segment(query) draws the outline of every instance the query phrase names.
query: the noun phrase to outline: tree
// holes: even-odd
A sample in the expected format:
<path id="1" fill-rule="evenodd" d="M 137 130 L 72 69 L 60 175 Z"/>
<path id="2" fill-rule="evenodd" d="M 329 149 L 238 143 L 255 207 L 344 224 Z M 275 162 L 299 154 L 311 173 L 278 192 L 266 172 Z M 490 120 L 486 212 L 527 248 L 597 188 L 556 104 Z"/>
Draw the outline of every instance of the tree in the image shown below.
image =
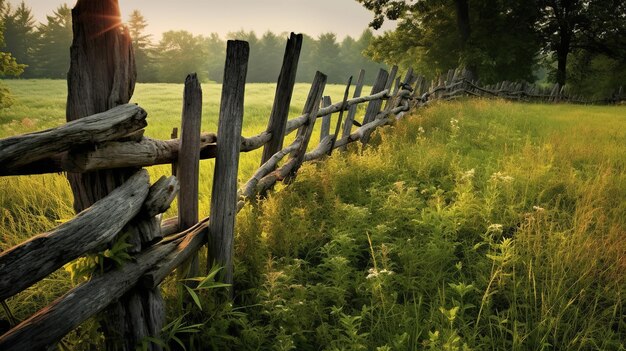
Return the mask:
<path id="1" fill-rule="evenodd" d="M 36 45 L 38 36 L 35 30 L 35 21 L 30 8 L 22 1 L 18 7 L 13 10 L 10 5 L 5 6 L 2 11 L 1 15 L 4 26 L 4 50 L 11 53 L 19 62 L 26 65 L 25 76 L 32 76 L 31 71 L 33 64 L 32 56 Z"/>
<path id="2" fill-rule="evenodd" d="M 393 19 L 399 22 L 396 30 L 375 39 L 368 50 L 368 54 L 376 60 L 392 61 L 394 58 L 403 57 L 402 65 L 417 65 L 420 71 L 433 74 L 440 73 L 457 66 L 465 66 L 486 81 L 505 79 L 530 79 L 536 62 L 535 54 L 538 50 L 538 41 L 532 25 L 534 21 L 532 3 L 522 0 L 477 0 L 470 3 L 466 0 L 423 0 L 415 2 L 407 0 L 356 0 L 375 13 L 371 25 L 374 29 L 380 27 L 385 19 Z"/>
<path id="3" fill-rule="evenodd" d="M 541 10 L 537 22 L 537 27 L 544 43 L 544 48 L 547 53 L 553 54 L 556 58 L 557 65 L 555 73 L 555 80 L 563 86 L 567 80 L 568 56 L 575 50 L 581 50 L 596 54 L 602 54 L 608 57 L 617 58 L 624 55 L 626 43 L 626 2 L 622 0 L 537 0 L 537 7 Z"/>
<path id="4" fill-rule="evenodd" d="M 213 33 L 204 39 L 204 45 L 207 50 L 207 62 L 208 78 L 209 80 L 221 83 L 223 79 L 223 75 L 225 62 L 226 42 L 220 38 L 217 33 Z"/>
<path id="5" fill-rule="evenodd" d="M 336 35 L 333 33 L 324 33 L 319 36 L 315 46 L 316 66 L 318 70 L 325 73 L 328 77 L 328 83 L 344 83 L 348 78 L 345 71 L 342 70 L 342 63 L 340 57 L 340 47 L 336 39 Z"/>
<path id="6" fill-rule="evenodd" d="M 71 10 L 65 3 L 56 9 L 53 14 L 46 16 L 47 22 L 38 26 L 39 42 L 34 53 L 35 63 L 34 75 L 38 77 L 61 79 L 65 78 L 69 68 L 70 56 L 70 48 L 72 41 L 72 21 Z"/>
<path id="7" fill-rule="evenodd" d="M 25 65 L 17 63 L 17 60 L 9 53 L 0 51 L 0 78 L 10 76 L 18 77 L 24 71 Z M 12 101 L 9 90 L 7 88 L 0 84 L 0 109 L 11 105 Z M 4 23 L 0 17 L 0 47 L 4 47 Z M 4 11 L 5 7 L 4 1 L 0 0 L 0 11 Z"/>
<path id="8" fill-rule="evenodd" d="M 139 10 L 134 10 L 130 15 L 127 24 L 135 53 L 135 60 L 136 64 L 138 81 L 147 82 L 152 82 L 157 80 L 155 69 L 151 39 L 151 35 L 143 33 L 145 29 L 148 25 L 147 22 Z"/>
<path id="9" fill-rule="evenodd" d="M 205 42 L 203 36 L 195 36 L 191 33 L 186 31 L 169 31 L 164 33 L 156 48 L 155 65 L 159 81 L 171 83 L 179 83 L 183 82 L 187 74 L 194 72 L 198 74 L 199 79 L 204 80 L 208 78 L 207 66 L 205 58 L 206 52 Z"/>

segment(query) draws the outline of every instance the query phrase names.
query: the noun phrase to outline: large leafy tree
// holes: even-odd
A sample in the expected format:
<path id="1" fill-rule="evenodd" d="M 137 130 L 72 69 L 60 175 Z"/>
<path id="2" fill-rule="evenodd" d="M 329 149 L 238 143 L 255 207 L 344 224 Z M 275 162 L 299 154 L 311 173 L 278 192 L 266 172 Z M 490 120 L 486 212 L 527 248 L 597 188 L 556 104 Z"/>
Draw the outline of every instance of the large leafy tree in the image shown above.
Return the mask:
<path id="1" fill-rule="evenodd" d="M 62 79 L 66 77 L 68 71 L 70 59 L 70 48 L 72 41 L 72 21 L 71 10 L 66 3 L 56 9 L 52 15 L 46 16 L 47 21 L 38 26 L 38 32 L 40 36 L 38 44 L 35 51 L 34 56 L 36 62 L 35 75 L 39 77 Z"/>
<path id="2" fill-rule="evenodd" d="M 626 54 L 626 1 L 622 0 L 537 0 L 537 7 L 540 12 L 537 22 L 537 27 L 542 37 L 544 44 L 544 50 L 549 54 L 553 55 L 557 65 L 554 74 L 556 81 L 562 85 L 566 83 L 567 77 L 568 57 L 575 51 L 584 51 L 588 54 L 601 54 L 609 58 L 622 60 Z"/>
<path id="3" fill-rule="evenodd" d="M 187 31 L 169 31 L 162 34 L 162 38 L 156 48 L 155 64 L 159 81 L 171 83 L 182 83 L 188 73 L 195 72 L 201 80 L 207 80 L 206 48 L 203 36 L 195 36 L 191 33 Z"/>
<path id="4" fill-rule="evenodd" d="M 14 9 L 9 5 L 4 6 L 2 10 L 1 16 L 4 27 L 4 50 L 11 53 L 16 59 L 27 67 L 25 73 L 26 76 L 32 76 L 31 69 L 33 65 L 33 54 L 37 41 L 38 36 L 35 29 L 35 21 L 30 8 L 29 9 L 23 1 Z"/>
<path id="5" fill-rule="evenodd" d="M 531 79 L 535 60 L 535 55 L 538 49 L 538 42 L 533 26 L 535 10 L 531 2 L 520 0 L 479 0 L 470 2 L 466 0 L 357 0 L 374 13 L 374 19 L 370 25 L 374 28 L 379 28 L 386 19 L 398 20 L 398 28 L 374 40 L 368 52 L 374 59 L 414 66 L 424 72 L 433 74 L 461 65 L 467 67 L 486 81 L 502 79 Z"/>
<path id="6" fill-rule="evenodd" d="M 0 78 L 11 76 L 17 77 L 24 71 L 25 65 L 17 63 L 17 60 L 9 53 L 0 51 Z M 0 109 L 11 105 L 12 100 L 8 89 L 0 84 Z M 4 47 L 4 23 L 0 17 L 0 47 Z M 0 0 L 0 11 L 5 10 L 5 4 L 3 0 Z"/>

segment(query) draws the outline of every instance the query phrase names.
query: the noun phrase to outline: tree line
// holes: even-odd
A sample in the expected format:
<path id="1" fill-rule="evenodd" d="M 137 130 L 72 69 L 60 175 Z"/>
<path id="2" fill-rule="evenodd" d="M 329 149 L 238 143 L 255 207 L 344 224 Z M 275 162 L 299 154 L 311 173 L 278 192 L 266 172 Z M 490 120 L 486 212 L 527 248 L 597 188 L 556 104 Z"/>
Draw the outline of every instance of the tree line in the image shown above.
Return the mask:
<path id="1" fill-rule="evenodd" d="M 186 31 L 166 31 L 156 43 L 145 31 L 148 23 L 139 11 L 135 10 L 130 15 L 126 24 L 132 37 L 138 73 L 138 82 L 162 82 L 181 83 L 189 72 L 197 72 L 201 80 L 221 82 L 225 57 L 226 40 L 215 33 L 207 36 L 195 35 Z M 4 0 L 0 0 L 0 23 L 5 38 L 0 50 L 10 55 L 20 69 L 4 76 L 19 76 L 23 78 L 65 78 L 69 65 L 69 49 L 72 39 L 72 28 L 71 9 L 65 4 L 58 7 L 52 14 L 47 16 L 45 23 L 36 23 L 29 7 L 23 2 L 14 8 Z M 361 67 L 372 73 L 382 66 L 362 54 L 374 38 L 372 30 L 366 29 L 359 38 L 347 37 L 339 42 L 334 33 L 325 33 L 316 38 L 304 35 L 303 45 L 297 81 L 309 83 L 317 69 L 328 74 L 330 83 L 343 83 Z M 226 39 L 239 39 L 249 41 L 251 49 L 248 77 L 248 82 L 275 82 L 279 74 L 286 41 L 288 34 L 267 32 L 259 36 L 254 32 L 239 31 L 228 34 Z M 369 79 L 376 78 L 373 73 Z"/>
<path id="2" fill-rule="evenodd" d="M 374 13 L 371 28 L 379 28 L 385 20 L 398 20 L 397 29 L 374 39 L 368 49 L 368 55 L 374 59 L 386 62 L 397 62 L 400 57 L 404 66 L 410 65 L 422 72 L 444 72 L 451 67 L 464 66 L 474 73 L 476 77 L 487 83 L 505 80 L 518 80 L 535 81 L 541 72 L 548 71 L 547 80 L 562 85 L 566 84 L 585 94 L 605 94 L 626 82 L 626 0 L 374 0 L 355 0 Z"/>

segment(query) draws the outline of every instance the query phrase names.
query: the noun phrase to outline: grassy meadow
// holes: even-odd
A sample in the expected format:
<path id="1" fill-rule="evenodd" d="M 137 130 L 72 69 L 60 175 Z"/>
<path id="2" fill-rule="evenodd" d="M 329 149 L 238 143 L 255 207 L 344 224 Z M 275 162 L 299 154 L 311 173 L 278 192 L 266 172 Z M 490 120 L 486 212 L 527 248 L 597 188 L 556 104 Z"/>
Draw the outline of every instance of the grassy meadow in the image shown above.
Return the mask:
<path id="1" fill-rule="evenodd" d="M 164 285 L 169 321 L 180 320 L 164 330 L 163 341 L 173 343 L 173 335 L 182 339 L 189 349 L 276 350 L 626 350 L 626 148 L 626 107 L 523 104 L 488 100 L 470 100 L 432 105 L 375 134 L 369 147 L 354 145 L 348 153 L 304 166 L 295 182 L 256 204 L 247 205 L 237 217 L 235 303 L 225 305 L 213 290 L 197 290 L 202 308 L 180 301 L 181 284 L 170 278 Z M 0 250 L 5 249 L 72 216 L 69 188 L 61 175 L 0 178 Z M 16 105 L 0 114 L 0 137 L 60 125 L 64 118 L 64 81 L 6 81 L 16 97 Z M 182 85 L 138 84 L 134 100 L 148 111 L 148 136 L 168 139 L 173 126 L 179 126 Z M 71 286 L 66 272 L 61 271 L 7 302 L 17 318 L 24 318 Z M 245 136 L 264 130 L 273 97 L 272 85 L 250 84 L 246 91 Z M 203 131 L 215 131 L 220 92 L 219 85 L 204 85 Z M 93 349 L 102 341 L 92 320 L 65 339 L 71 349 Z M 200 184 L 201 216 L 208 213 L 212 161 L 203 161 Z M 244 181 L 258 166 L 260 152 L 242 154 L 240 179 Z M 299 84 L 294 97 L 292 115 L 300 114 L 308 87 Z M 344 88 L 330 85 L 326 90 L 337 102 Z M 152 176 L 169 173 L 169 166 L 151 168 Z"/>

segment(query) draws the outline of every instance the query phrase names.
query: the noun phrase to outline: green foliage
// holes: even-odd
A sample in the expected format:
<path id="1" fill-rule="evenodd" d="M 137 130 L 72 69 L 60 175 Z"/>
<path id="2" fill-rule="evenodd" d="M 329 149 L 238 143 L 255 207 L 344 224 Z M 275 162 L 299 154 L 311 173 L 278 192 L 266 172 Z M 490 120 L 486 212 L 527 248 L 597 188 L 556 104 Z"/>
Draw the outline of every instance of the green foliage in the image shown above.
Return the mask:
<path id="1" fill-rule="evenodd" d="M 27 7 L 23 0 L 14 10 L 9 4 L 0 8 L 0 20 L 4 29 L 4 43 L 0 47 L 2 51 L 9 52 L 19 62 L 24 65 L 25 73 L 26 77 L 30 76 L 30 68 L 34 63 L 33 53 L 36 46 L 38 37 L 35 28 L 35 21 L 30 8 Z"/>
<path id="2" fill-rule="evenodd" d="M 111 247 L 102 252 L 87 255 L 65 265 L 65 270 L 70 273 L 70 279 L 75 285 L 88 280 L 98 271 L 102 273 L 106 267 L 113 265 L 118 268 L 132 259 L 126 250 L 133 246 L 128 243 L 129 233 L 126 233 L 119 236 L 113 243 Z"/>
<path id="3" fill-rule="evenodd" d="M 65 3 L 54 10 L 53 14 L 46 16 L 46 23 L 40 24 L 37 28 L 37 32 L 39 36 L 38 43 L 34 52 L 34 56 L 36 63 L 31 76 L 61 79 L 65 78 L 69 69 L 70 59 L 70 48 L 72 41 L 72 23 L 71 10 Z"/>

